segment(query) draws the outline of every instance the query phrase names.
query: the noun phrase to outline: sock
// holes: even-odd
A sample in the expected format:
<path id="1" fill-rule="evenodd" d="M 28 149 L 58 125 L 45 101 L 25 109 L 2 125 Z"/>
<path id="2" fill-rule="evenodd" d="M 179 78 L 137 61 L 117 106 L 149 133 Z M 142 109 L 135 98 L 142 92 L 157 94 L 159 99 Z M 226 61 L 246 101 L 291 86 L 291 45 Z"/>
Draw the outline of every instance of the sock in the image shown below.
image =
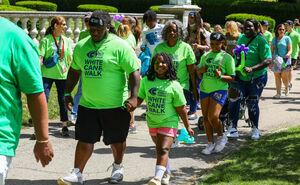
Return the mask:
<path id="1" fill-rule="evenodd" d="M 166 170 L 168 173 L 168 174 L 172 173 L 170 171 L 170 162 L 169 164 L 170 159 L 168 157 L 168 160 Z"/>
<path id="2" fill-rule="evenodd" d="M 155 176 L 157 178 L 160 180 L 161 180 L 163 176 L 165 171 L 166 171 L 166 168 L 165 167 L 160 165 L 156 165 Z"/>

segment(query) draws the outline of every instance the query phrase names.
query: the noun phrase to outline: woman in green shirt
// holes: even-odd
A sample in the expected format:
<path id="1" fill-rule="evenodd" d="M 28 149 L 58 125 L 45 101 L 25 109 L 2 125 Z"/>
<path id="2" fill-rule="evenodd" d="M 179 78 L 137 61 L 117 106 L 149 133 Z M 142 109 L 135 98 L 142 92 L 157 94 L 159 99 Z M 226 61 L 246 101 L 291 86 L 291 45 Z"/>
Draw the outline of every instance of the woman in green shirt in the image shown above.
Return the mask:
<path id="1" fill-rule="evenodd" d="M 47 28 L 45 37 L 41 41 L 38 50 L 39 50 L 42 76 L 44 88 L 47 100 L 48 101 L 51 89 L 53 82 L 55 83 L 57 89 L 57 93 L 60 111 L 60 119 L 62 122 L 62 133 L 61 131 L 62 136 L 69 136 L 67 125 L 68 117 L 68 113 L 66 108 L 64 104 L 65 95 L 64 97 L 66 79 L 69 67 L 69 63 L 71 62 L 71 53 L 72 55 L 71 47 L 69 39 L 62 35 L 66 29 L 66 23 L 64 18 L 59 16 L 53 18 L 49 27 Z M 53 63 L 53 66 L 48 66 L 46 62 L 49 61 L 48 59 L 57 54 L 58 52 L 57 64 Z"/>

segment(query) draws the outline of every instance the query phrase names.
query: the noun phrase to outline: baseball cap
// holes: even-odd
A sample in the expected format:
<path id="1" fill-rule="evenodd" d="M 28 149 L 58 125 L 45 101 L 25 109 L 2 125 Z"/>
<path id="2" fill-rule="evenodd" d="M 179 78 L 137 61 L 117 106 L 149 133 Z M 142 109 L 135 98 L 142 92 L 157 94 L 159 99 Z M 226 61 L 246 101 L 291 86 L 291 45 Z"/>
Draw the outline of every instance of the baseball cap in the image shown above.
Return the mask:
<path id="1" fill-rule="evenodd" d="M 292 25 L 293 25 L 293 21 L 289 20 L 288 20 L 283 24 Z"/>
<path id="2" fill-rule="evenodd" d="M 87 12 L 84 16 L 85 19 L 87 19 L 91 18 L 92 14 L 92 12 Z"/>
<path id="3" fill-rule="evenodd" d="M 264 20 L 262 22 L 261 20 L 261 25 L 264 26 L 269 26 L 269 25 L 268 21 Z"/>

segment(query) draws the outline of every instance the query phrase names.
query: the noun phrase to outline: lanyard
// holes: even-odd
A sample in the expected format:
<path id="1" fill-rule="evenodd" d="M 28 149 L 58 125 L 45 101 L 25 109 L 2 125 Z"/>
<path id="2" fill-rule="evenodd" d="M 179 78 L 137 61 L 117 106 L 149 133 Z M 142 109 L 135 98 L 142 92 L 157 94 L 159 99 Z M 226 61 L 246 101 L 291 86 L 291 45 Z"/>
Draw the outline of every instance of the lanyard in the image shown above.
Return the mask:
<path id="1" fill-rule="evenodd" d="M 52 33 L 52 36 L 54 40 L 58 50 L 57 49 L 58 54 L 60 54 L 60 55 L 61 56 L 61 60 L 63 60 L 64 50 L 64 41 L 62 41 L 62 36 L 60 36 L 59 42 L 59 46 L 56 39 L 54 35 Z M 61 55 L 60 52 L 60 50 L 61 42 L 63 42 L 62 48 L 62 52 Z"/>

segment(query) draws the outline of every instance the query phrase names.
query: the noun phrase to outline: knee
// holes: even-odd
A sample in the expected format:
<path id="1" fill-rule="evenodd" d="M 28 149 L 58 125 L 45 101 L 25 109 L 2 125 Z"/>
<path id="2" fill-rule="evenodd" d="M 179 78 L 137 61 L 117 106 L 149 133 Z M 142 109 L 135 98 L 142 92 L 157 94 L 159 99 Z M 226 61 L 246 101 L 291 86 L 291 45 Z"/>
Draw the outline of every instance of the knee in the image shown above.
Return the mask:
<path id="1" fill-rule="evenodd" d="M 157 152 L 159 156 L 163 156 L 168 155 L 170 149 L 166 147 L 160 147 L 159 149 L 158 147 L 158 152 Z"/>
<path id="2" fill-rule="evenodd" d="M 236 88 L 230 88 L 228 92 L 228 96 L 230 101 L 233 102 L 235 102 L 241 99 L 242 95 L 241 91 Z"/>
<path id="3" fill-rule="evenodd" d="M 258 103 L 259 97 L 260 96 L 255 95 L 253 96 L 249 96 L 246 101 L 248 109 L 251 111 L 254 111 L 255 108 Z"/>

